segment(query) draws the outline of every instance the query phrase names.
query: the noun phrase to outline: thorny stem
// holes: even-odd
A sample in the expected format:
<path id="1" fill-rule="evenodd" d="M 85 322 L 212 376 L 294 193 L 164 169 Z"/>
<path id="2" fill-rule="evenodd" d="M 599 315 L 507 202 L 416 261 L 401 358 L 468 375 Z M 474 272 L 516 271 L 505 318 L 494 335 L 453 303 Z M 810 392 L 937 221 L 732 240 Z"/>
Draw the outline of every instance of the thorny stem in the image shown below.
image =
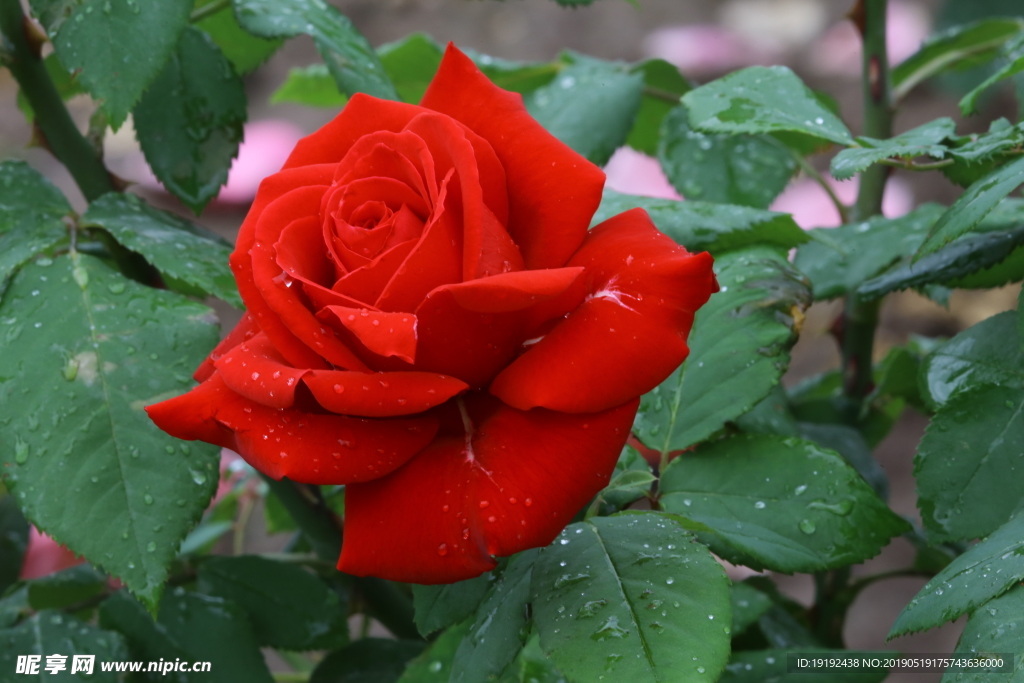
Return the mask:
<path id="1" fill-rule="evenodd" d="M 5 45 L 3 62 L 9 69 L 32 108 L 38 133 L 45 145 L 67 168 L 85 197 L 90 202 L 115 189 L 109 174 L 93 147 L 77 128 L 47 72 L 37 46 L 33 46 L 27 32 L 30 20 L 23 14 L 19 0 L 0 0 L 0 27 Z"/>

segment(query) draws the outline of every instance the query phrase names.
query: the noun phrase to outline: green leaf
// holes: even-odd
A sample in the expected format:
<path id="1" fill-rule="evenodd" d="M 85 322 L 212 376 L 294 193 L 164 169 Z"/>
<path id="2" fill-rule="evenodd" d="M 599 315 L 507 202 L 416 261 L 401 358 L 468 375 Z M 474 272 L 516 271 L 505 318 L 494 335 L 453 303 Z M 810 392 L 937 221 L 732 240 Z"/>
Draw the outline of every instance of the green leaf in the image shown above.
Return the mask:
<path id="1" fill-rule="evenodd" d="M 4 462 L 3 477 L 28 518 L 37 526 L 120 579 L 150 605 L 155 605 L 179 542 L 198 519 L 216 487 L 219 449 L 204 444 L 186 445 L 161 432 L 148 418 L 142 408 L 183 390 L 190 382 L 189 375 L 218 340 L 211 310 L 177 295 L 144 287 L 117 274 L 95 258 L 75 253 L 25 266 L 14 279 L 4 299 L 0 327 L 6 341 L 4 352 L 7 372 L 0 387 L 0 461 Z"/>
<path id="2" fill-rule="evenodd" d="M 80 94 L 84 91 L 78 81 L 75 74 L 69 73 L 61 64 L 56 53 L 52 53 L 43 60 L 46 71 L 58 94 L 65 101 L 76 95 Z M 35 114 L 23 91 L 19 89 L 17 96 L 17 105 L 30 125 L 34 120 Z"/>
<path id="3" fill-rule="evenodd" d="M 243 609 L 260 645 L 292 650 L 329 649 L 343 645 L 348 641 L 347 606 L 340 601 L 339 595 L 318 578 L 301 567 L 273 561 L 256 556 L 237 556 L 233 557 L 211 557 L 203 561 L 198 571 L 198 591 L 236 603 Z"/>
<path id="4" fill-rule="evenodd" d="M 688 199 L 697 199 L 718 203 L 767 208 L 789 182 L 797 169 L 796 159 L 780 142 L 770 135 L 749 135 L 707 134 L 690 128 L 688 109 L 680 105 L 671 110 L 663 120 L 657 155 L 666 176 L 678 192 Z"/>
<path id="5" fill-rule="evenodd" d="M 490 80 L 503 89 L 524 94 L 529 93 L 551 82 L 556 75 L 565 67 L 565 62 L 558 60 L 547 62 L 526 62 L 503 59 L 469 49 L 464 51 Z"/>
<path id="6" fill-rule="evenodd" d="M 1024 182 L 1024 156 L 1010 162 L 988 174 L 970 186 L 950 208 L 934 225 L 927 238 L 917 252 L 916 259 L 935 252 L 958 237 L 970 231 L 1008 195 Z"/>
<path id="7" fill-rule="evenodd" d="M 956 137 L 948 142 L 947 158 L 952 160 L 953 164 L 941 168 L 942 173 L 953 182 L 963 187 L 968 187 L 992 171 L 1009 157 L 1017 155 L 1015 151 L 1024 141 L 1024 133 L 1020 125 L 1013 125 L 1003 117 L 990 123 L 989 132 Z"/>
<path id="8" fill-rule="evenodd" d="M 706 132 L 735 134 L 746 133 L 791 132 L 844 145 L 852 145 L 853 139 L 845 125 L 789 68 L 781 66 L 766 67 L 754 66 L 735 72 L 697 88 L 685 94 L 682 100 L 690 112 L 690 123 L 695 129 Z"/>
<path id="9" fill-rule="evenodd" d="M 455 625 L 473 614 L 486 594 L 494 577 L 489 572 L 474 578 L 450 584 L 434 585 L 412 585 L 415 613 L 414 619 L 419 632 L 425 637 L 436 631 Z"/>
<path id="10" fill-rule="evenodd" d="M 842 150 L 831 161 L 831 174 L 839 180 L 846 180 L 863 171 L 873 164 L 887 158 L 901 158 L 910 159 L 926 155 L 938 160 L 945 156 L 947 149 L 943 142 L 955 136 L 955 122 L 946 116 L 930 122 L 887 140 L 882 140 L 866 137 L 856 138 L 861 147 Z"/>
<path id="11" fill-rule="evenodd" d="M 5 680 L 20 680 L 20 676 L 9 677 L 16 671 L 17 657 L 25 655 L 38 655 L 42 656 L 38 680 L 47 680 L 58 677 L 44 671 L 48 655 L 58 654 L 67 656 L 65 663 L 67 668 L 58 678 L 116 683 L 122 678 L 115 672 L 104 672 L 98 663 L 128 659 L 128 653 L 121 634 L 99 629 L 68 615 L 52 611 L 42 611 L 27 619 L 14 628 L 0 629 L 0 671 L 5 672 Z M 74 655 L 94 655 L 96 661 L 92 675 L 70 677 Z"/>
<path id="12" fill-rule="evenodd" d="M 348 98 L 338 90 L 338 86 L 327 69 L 326 65 L 320 64 L 314 64 L 304 67 L 295 67 L 291 68 L 285 81 L 270 97 L 270 104 L 291 103 L 305 106 L 339 108 L 347 102 Z"/>
<path id="13" fill-rule="evenodd" d="M 738 652 L 733 655 L 719 683 L 880 683 L 890 674 L 887 669 L 881 668 L 872 672 L 843 670 L 837 668 L 814 672 L 788 672 L 788 654 L 799 651 L 803 657 L 811 653 L 824 658 L 841 657 L 850 653 L 844 650 L 825 650 L 817 648 L 802 648 L 797 650 L 776 649 Z"/>
<path id="14" fill-rule="evenodd" d="M 807 235 L 795 222 L 790 214 L 765 211 L 743 206 L 725 206 L 708 202 L 659 199 L 623 194 L 606 189 L 599 207 L 593 219 L 595 225 L 624 211 L 638 207 L 645 209 L 658 229 L 692 252 L 708 251 L 714 254 L 755 245 L 773 246 L 787 250 L 809 241 Z"/>
<path id="15" fill-rule="evenodd" d="M 721 289 L 697 312 L 689 340 L 690 356 L 665 382 L 643 397 L 635 425 L 635 432 L 644 444 L 663 453 L 684 449 L 709 437 L 730 421 L 744 414 L 765 397 L 778 382 L 789 362 L 789 349 L 797 337 L 797 323 L 807 302 L 808 292 L 804 277 L 789 264 L 783 253 L 769 248 L 752 248 L 728 253 L 716 259 L 715 268 Z"/>
<path id="16" fill-rule="evenodd" d="M 477 610 L 475 618 L 455 654 L 450 681 L 454 683 L 483 683 L 496 679 L 516 657 L 522 648 L 529 632 L 529 616 L 527 604 L 530 600 L 531 576 L 538 550 L 532 549 L 513 556 L 499 578 L 495 581 Z"/>
<path id="17" fill-rule="evenodd" d="M 235 15 L 241 26 L 250 33 L 265 38 L 287 38 L 304 34 L 312 37 L 325 63 L 342 91 L 349 96 L 361 92 L 385 99 L 397 99 L 397 94 L 376 53 L 363 35 L 357 31 L 348 18 L 322 0 L 232 0 Z"/>
<path id="18" fill-rule="evenodd" d="M 815 300 L 836 298 L 855 290 L 864 282 L 882 273 L 900 259 L 909 258 L 920 245 L 925 236 L 943 212 L 943 208 L 934 204 L 924 204 L 905 216 L 893 219 L 876 217 L 860 223 L 843 225 L 835 228 L 819 228 L 809 231 L 813 235 L 823 234 L 832 239 L 831 245 L 821 241 L 811 241 L 798 248 L 794 264 L 811 279 Z"/>
<path id="19" fill-rule="evenodd" d="M 893 69 L 891 77 L 894 97 L 898 100 L 922 81 L 958 65 L 969 58 L 988 54 L 988 59 L 994 58 L 996 49 L 1024 28 L 1024 20 L 1012 18 L 993 18 L 951 28 L 929 38 L 918 51 Z"/>
<path id="20" fill-rule="evenodd" d="M 957 280 L 999 265 L 1024 244 L 1024 224 L 1011 230 L 1002 232 L 971 233 L 963 236 L 936 251 L 914 261 L 904 262 L 884 273 L 861 284 L 856 291 L 861 300 L 874 299 L 894 291 L 915 287 L 921 288 L 930 286 L 955 283 Z M 1013 271 L 1003 271 L 1009 276 L 1013 276 Z"/>
<path id="21" fill-rule="evenodd" d="M 423 650 L 425 643 L 416 641 L 408 641 L 379 638 L 363 638 L 329 654 L 317 665 L 309 679 L 309 683 L 393 683 L 401 676 L 407 662 Z"/>
<path id="22" fill-rule="evenodd" d="M 1017 389 L 1024 389 L 1024 351 L 1019 343 L 1024 338 L 1015 327 L 1013 312 L 1005 312 L 989 318 L 961 332 L 936 349 L 926 357 L 921 367 L 922 392 L 930 406 L 935 409 L 948 402 L 955 393 L 974 387 L 992 384 Z"/>
<path id="23" fill-rule="evenodd" d="M 819 424 L 810 422 L 798 422 L 799 436 L 805 440 L 813 442 L 826 449 L 833 450 L 843 457 L 871 487 L 882 500 L 888 499 L 889 491 L 889 482 L 885 471 L 873 456 L 871 449 L 864 437 L 858 429 L 846 425 L 830 423 Z"/>
<path id="24" fill-rule="evenodd" d="M 269 40 L 255 36 L 244 30 L 238 23 L 230 6 L 226 6 L 192 25 L 209 35 L 232 65 L 237 73 L 243 75 L 252 71 L 265 62 L 285 41 L 278 39 Z M 217 0 L 195 0 L 195 9 L 203 7 Z"/>
<path id="25" fill-rule="evenodd" d="M 73 210 L 62 193 L 44 176 L 21 160 L 4 160 L 0 165 L 0 235 L 20 227 L 31 229 L 44 222 L 58 223 Z"/>
<path id="26" fill-rule="evenodd" d="M 438 636 L 429 647 L 409 663 L 397 683 L 449 683 L 455 654 L 463 639 L 468 633 L 472 622 L 468 620 L 458 625 L 452 626 Z"/>
<path id="27" fill-rule="evenodd" d="M 535 565 L 532 582 L 534 620 L 542 648 L 572 681 L 612 680 L 623 681 L 715 681 L 728 659 L 731 621 L 728 581 L 720 564 L 676 522 L 661 515 L 648 514 L 596 518 L 567 527 L 550 546 L 542 550 Z"/>
<path id="28" fill-rule="evenodd" d="M 518 677 L 514 681 L 529 683 L 568 683 L 567 679 L 554 665 L 551 660 L 541 649 L 539 637 L 534 633 L 527 642 L 520 654 L 518 662 Z"/>
<path id="29" fill-rule="evenodd" d="M 109 193 L 92 203 L 81 219 L 80 225 L 100 227 L 109 233 L 121 244 L 142 256 L 163 274 L 198 289 L 201 293 L 215 296 L 239 308 L 243 306 L 227 261 L 231 251 L 227 243 L 195 225 L 170 213 L 155 208 L 131 194 Z"/>
<path id="30" fill-rule="evenodd" d="M 244 87 L 227 60 L 210 38 L 195 28 L 188 28 L 182 34 L 170 59 L 134 109 L 134 120 L 138 139 L 147 161 L 162 184 L 198 214 L 209 201 L 215 197 L 226 180 L 231 162 L 237 154 L 247 113 Z"/>
<path id="31" fill-rule="evenodd" d="M 29 540 L 29 524 L 17 506 L 13 497 L 9 495 L 3 495 L 0 499 L 0 597 L 4 594 L 8 587 L 18 580 L 22 567 Z"/>
<path id="32" fill-rule="evenodd" d="M 178 680 L 190 683 L 233 683 L 240 681 L 259 683 L 272 683 L 272 678 L 244 611 L 232 602 L 187 591 L 180 587 L 166 593 L 160 603 L 159 617 L 156 623 L 142 606 L 122 591 L 104 601 L 100 609 L 100 624 L 123 633 L 135 660 L 172 661 L 179 658 L 186 661 L 210 663 L 210 672 L 178 673 Z M 151 680 L 166 680 L 165 676 L 154 676 Z"/>
<path id="33" fill-rule="evenodd" d="M 0 629 L 7 628 L 14 625 L 24 617 L 29 615 L 32 611 L 28 601 L 28 588 L 23 585 L 12 590 L 0 599 Z"/>
<path id="34" fill-rule="evenodd" d="M 941 406 L 931 422 L 918 448 L 914 471 L 922 519 L 932 541 L 961 540 L 982 537 L 997 529 L 1024 500 L 1024 495 L 1014 474 L 1024 452 L 1024 386 L 1011 387 L 994 384 L 978 384 L 972 378 L 967 390 L 960 390 Z M 1010 339 L 1002 339 L 1004 345 L 1018 347 L 1014 334 Z"/>
<path id="35" fill-rule="evenodd" d="M 799 619 L 781 605 L 776 604 L 771 607 L 758 619 L 758 628 L 770 647 L 778 648 L 813 649 L 821 645 L 811 632 L 805 618 Z"/>
<path id="36" fill-rule="evenodd" d="M 146 88 L 162 69 L 187 24 L 192 5 L 192 0 L 168 0 L 160 2 L 146 2 L 142 0 L 86 0 L 76 6 L 68 20 L 64 21 L 53 40 L 55 50 L 66 71 L 78 74 L 76 79 L 95 98 L 101 100 L 114 129 L 119 128 Z"/>
<path id="37" fill-rule="evenodd" d="M 989 602 L 984 609 L 976 610 L 969 618 L 957 645 L 955 652 L 987 659 L 993 653 L 1012 653 L 1013 661 L 1011 665 L 1013 673 L 1006 677 L 998 677 L 983 671 L 948 671 L 942 678 L 942 683 L 990 683 L 997 681 L 1008 683 L 1020 683 L 1024 667 L 1024 586 L 1017 586 L 1002 596 Z"/>
<path id="38" fill-rule="evenodd" d="M 0 298 L 4 294 L 10 279 L 18 268 L 38 254 L 51 253 L 55 246 L 68 242 L 68 232 L 64 224 L 58 220 L 44 220 L 34 226 L 19 226 L 8 232 L 0 234 Z"/>
<path id="39" fill-rule="evenodd" d="M 810 442 L 791 438 L 758 435 L 733 437 L 701 446 L 697 450 L 671 462 L 662 475 L 660 501 L 664 509 L 709 526 L 722 541 L 752 558 L 756 569 L 767 568 L 788 573 L 820 571 L 856 563 L 875 556 L 892 537 L 910 529 L 908 524 L 889 510 L 868 485 L 839 455 Z"/>
<path id="40" fill-rule="evenodd" d="M 535 90 L 525 98 L 527 108 L 532 116 L 557 138 L 597 165 L 604 165 L 615 150 L 626 141 L 640 106 L 643 86 L 643 75 L 629 72 L 625 65 L 572 55 L 574 62 L 562 70 L 552 82 Z"/>
<path id="41" fill-rule="evenodd" d="M 993 85 L 1008 78 L 1011 78 L 1024 70 L 1024 55 L 1010 62 L 998 70 L 988 78 L 972 90 L 960 100 L 959 105 L 962 115 L 965 116 L 975 113 L 977 104 L 977 100 L 981 94 Z"/>
<path id="42" fill-rule="evenodd" d="M 676 105 L 679 98 L 693 87 L 675 66 L 661 59 L 649 59 L 634 65 L 630 71 L 643 75 L 643 94 L 640 108 L 636 116 L 633 127 L 626 142 L 632 148 L 653 156 L 657 153 L 658 143 L 662 122 L 666 116 Z"/>
<path id="43" fill-rule="evenodd" d="M 643 456 L 632 446 L 627 445 L 623 449 L 614 469 L 610 482 L 596 497 L 601 502 L 600 510 L 601 514 L 607 515 L 624 508 L 651 493 L 652 484 L 657 480 Z"/>
<path id="44" fill-rule="evenodd" d="M 905 634 L 932 628 L 976 609 L 1007 591 L 1024 578 L 1024 513 L 1018 513 L 986 539 L 966 551 L 931 579 L 899 615 L 889 634 L 889 639 Z"/>
<path id="45" fill-rule="evenodd" d="M 89 564 L 81 564 L 27 582 L 29 604 L 36 610 L 63 608 L 100 594 L 107 588 L 108 577 Z"/>
<path id="46" fill-rule="evenodd" d="M 730 591 L 730 596 L 732 615 L 732 634 L 735 638 L 756 622 L 775 604 L 772 598 L 749 583 L 739 582 L 732 585 Z"/>
<path id="47" fill-rule="evenodd" d="M 381 62 L 391 79 L 398 94 L 402 101 L 413 103 L 419 103 L 439 67 L 444 49 L 430 37 L 421 33 L 414 33 L 399 41 L 381 46 L 378 50 Z"/>

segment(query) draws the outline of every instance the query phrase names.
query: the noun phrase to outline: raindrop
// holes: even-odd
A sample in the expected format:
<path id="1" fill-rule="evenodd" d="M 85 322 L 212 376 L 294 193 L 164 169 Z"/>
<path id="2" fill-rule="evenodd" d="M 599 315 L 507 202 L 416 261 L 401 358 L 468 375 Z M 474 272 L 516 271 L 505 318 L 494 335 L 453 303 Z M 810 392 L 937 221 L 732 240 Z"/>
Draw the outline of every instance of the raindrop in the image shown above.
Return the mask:
<path id="1" fill-rule="evenodd" d="M 798 527 L 802 532 L 809 535 L 815 533 L 816 529 L 815 525 L 812 521 L 807 519 L 804 519 L 799 522 Z"/>

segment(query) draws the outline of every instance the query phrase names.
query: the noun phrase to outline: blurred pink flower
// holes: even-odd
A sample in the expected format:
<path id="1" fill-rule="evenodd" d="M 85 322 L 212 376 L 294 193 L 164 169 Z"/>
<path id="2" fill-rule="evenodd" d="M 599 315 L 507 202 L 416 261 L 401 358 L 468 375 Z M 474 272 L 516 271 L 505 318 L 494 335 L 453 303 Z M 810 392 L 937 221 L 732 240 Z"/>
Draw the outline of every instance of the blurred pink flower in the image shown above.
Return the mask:
<path id="1" fill-rule="evenodd" d="M 627 146 L 622 146 L 615 152 L 604 168 L 607 188 L 622 193 L 661 198 L 682 199 L 669 182 L 657 159 L 637 151 Z"/>
<path id="2" fill-rule="evenodd" d="M 773 210 L 792 214 L 796 223 L 805 229 L 816 227 L 834 227 L 840 225 L 841 221 L 837 210 L 827 194 L 819 184 L 807 178 L 803 178 L 791 183 L 769 208 Z M 883 214 L 891 219 L 908 213 L 914 206 L 913 194 L 908 184 L 898 177 L 892 177 L 888 182 L 883 200 Z M 841 201 L 846 204 L 851 204 L 855 201 L 858 187 L 857 179 L 841 182 L 828 178 L 827 180 Z"/>
<path id="3" fill-rule="evenodd" d="M 768 64 L 778 61 L 780 55 L 774 50 L 756 46 L 736 32 L 713 24 L 691 24 L 665 27 L 652 32 L 645 37 L 643 45 L 644 55 L 663 59 L 675 65 L 686 75 L 698 77 L 718 74 L 746 66 L 758 64 Z"/>
<path id="4" fill-rule="evenodd" d="M 231 203 L 250 203 L 254 197 L 260 182 L 266 177 L 279 171 L 296 144 L 304 135 L 304 131 L 294 124 L 284 120 L 265 120 L 246 124 L 243 141 L 240 147 L 239 152 L 230 169 L 227 182 L 217 197 L 217 201 Z"/>
<path id="5" fill-rule="evenodd" d="M 30 533 L 28 548 L 24 558 L 20 575 L 20 579 L 32 579 L 47 575 L 83 563 L 83 559 L 79 558 L 72 552 L 32 526 Z"/>

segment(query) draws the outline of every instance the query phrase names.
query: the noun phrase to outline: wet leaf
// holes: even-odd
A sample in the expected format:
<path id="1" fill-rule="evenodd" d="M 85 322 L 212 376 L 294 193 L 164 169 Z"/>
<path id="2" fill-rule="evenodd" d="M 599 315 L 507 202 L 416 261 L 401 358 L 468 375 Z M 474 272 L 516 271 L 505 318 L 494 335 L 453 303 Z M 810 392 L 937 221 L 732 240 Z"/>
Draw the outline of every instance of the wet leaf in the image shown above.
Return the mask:
<path id="1" fill-rule="evenodd" d="M 735 548 L 753 560 L 755 569 L 765 568 L 789 573 L 819 571 L 856 563 L 875 556 L 893 537 L 911 528 L 889 509 L 858 474 L 837 454 L 805 440 L 767 436 L 737 436 L 700 446 L 695 451 L 673 460 L 662 475 L 660 501 L 664 509 L 709 526 L 718 538 L 709 538 L 713 550 L 722 544 Z"/>
<path id="2" fill-rule="evenodd" d="M 37 526 L 118 578 L 154 607 L 179 542 L 198 519 L 216 487 L 219 449 L 203 444 L 184 444 L 162 433 L 147 417 L 142 407 L 188 388 L 190 374 L 219 338 L 211 310 L 177 295 L 144 287 L 115 273 L 94 257 L 76 254 L 58 256 L 48 266 L 39 261 L 26 266 L 13 279 L 0 311 L 0 329 L 7 371 L 0 387 L 0 458 L 4 480 L 28 518 Z"/>
<path id="3" fill-rule="evenodd" d="M 227 60 L 210 38 L 193 27 L 182 33 L 168 62 L 134 109 L 134 120 L 138 139 L 148 163 L 165 188 L 178 197 L 197 214 L 215 197 L 227 179 L 229 167 L 238 152 L 247 113 L 244 86 Z"/>
<path id="4" fill-rule="evenodd" d="M 424 651 L 414 659 L 409 662 L 397 683 L 449 683 L 452 671 L 452 666 L 455 654 L 463 639 L 468 633 L 472 622 L 468 620 L 460 624 L 448 628 Z"/>
<path id="5" fill-rule="evenodd" d="M 362 638 L 343 648 L 330 653 L 320 661 L 309 678 L 309 683 L 394 683 L 401 675 L 405 668 L 407 662 L 418 654 L 424 649 L 425 643 L 420 641 L 409 641 L 380 638 Z"/>
<path id="6" fill-rule="evenodd" d="M 815 648 L 802 648 L 798 650 L 776 649 L 738 652 L 733 655 L 723 676 L 719 679 L 720 683 L 880 683 L 890 674 L 887 669 L 879 669 L 873 672 L 858 671 L 854 672 L 837 669 L 830 669 L 817 672 L 787 672 L 789 652 L 799 652 L 804 657 L 810 653 L 822 657 L 836 657 L 846 655 L 849 651 L 839 650 L 826 650 Z"/>
<path id="7" fill-rule="evenodd" d="M 55 611 L 40 611 L 13 628 L 0 629 L 0 671 L 4 671 L 10 681 L 22 678 L 15 675 L 18 657 L 26 655 L 41 655 L 39 681 L 55 677 L 45 671 L 47 655 L 59 654 L 67 656 L 65 662 L 67 669 L 59 678 L 73 678 L 68 675 L 72 667 L 74 655 L 94 655 L 97 662 L 91 676 L 85 677 L 80 674 L 73 679 L 83 678 L 101 683 L 115 683 L 122 678 L 115 672 L 103 672 L 98 663 L 128 659 L 128 652 L 121 634 L 97 628 L 75 618 Z"/>
<path id="8" fill-rule="evenodd" d="M 690 356 L 667 380 L 643 397 L 635 425 L 635 432 L 644 445 L 664 453 L 684 449 L 709 437 L 730 421 L 744 414 L 765 397 L 778 382 L 789 363 L 789 349 L 795 341 L 809 293 L 804 278 L 786 260 L 784 254 L 769 248 L 751 248 L 727 253 L 716 259 L 715 269 L 721 289 L 697 313 L 689 340 Z"/>
<path id="9" fill-rule="evenodd" d="M 844 145 L 853 144 L 853 139 L 844 123 L 788 68 L 783 66 L 764 67 L 754 66 L 735 72 L 690 91 L 683 96 L 682 101 L 690 111 L 690 123 L 696 129 L 704 132 L 729 134 L 787 132 Z"/>
<path id="10" fill-rule="evenodd" d="M 1018 513 L 987 538 L 960 555 L 928 582 L 900 614 L 888 635 L 890 639 L 905 634 L 932 628 L 976 609 L 1007 591 L 1024 578 L 1024 514 Z"/>
<path id="11" fill-rule="evenodd" d="M 89 564 L 81 564 L 27 582 L 29 604 L 36 610 L 64 608 L 100 594 L 108 587 L 108 577 Z"/>
<path id="12" fill-rule="evenodd" d="M 846 180 L 863 171 L 873 164 L 887 158 L 898 158 L 911 159 L 923 156 L 940 159 L 946 155 L 947 147 L 942 143 L 955 135 L 955 122 L 946 116 L 930 122 L 887 140 L 882 140 L 866 137 L 856 138 L 860 147 L 842 150 L 831 161 L 831 174 L 839 180 Z"/>
<path id="13" fill-rule="evenodd" d="M 415 623 L 421 635 L 427 636 L 436 631 L 459 623 L 474 613 L 489 588 L 494 576 L 488 572 L 480 576 L 451 584 L 431 585 L 412 585 L 415 613 Z"/>
<path id="14" fill-rule="evenodd" d="M 732 627 L 732 636 L 739 635 L 756 622 L 775 604 L 772 598 L 749 583 L 739 582 L 732 585 L 730 591 L 730 597 L 733 618 Z"/>
<path id="15" fill-rule="evenodd" d="M 658 141 L 663 120 L 676 105 L 676 101 L 694 86 L 682 75 L 677 67 L 661 59 L 649 59 L 634 65 L 630 71 L 642 74 L 644 81 L 644 87 L 641 105 L 626 143 L 632 148 L 653 156 L 657 153 Z"/>
<path id="16" fill-rule="evenodd" d="M 750 246 L 774 246 L 787 250 L 809 241 L 807 235 L 793 220 L 790 214 L 765 211 L 744 206 L 724 205 L 701 201 L 661 199 L 624 194 L 606 189 L 593 221 L 595 225 L 622 212 L 637 207 L 645 209 L 658 229 L 692 252 L 708 251 L 714 254 Z"/>
<path id="17" fill-rule="evenodd" d="M 718 203 L 767 208 L 788 183 L 797 170 L 796 159 L 780 142 L 770 135 L 733 135 L 704 133 L 690 128 L 688 109 L 680 105 L 671 110 L 663 121 L 657 155 L 668 179 L 679 193 L 686 198 Z"/>
<path id="18" fill-rule="evenodd" d="M 209 35 L 232 65 L 238 74 L 243 75 L 252 71 L 265 62 L 285 42 L 280 39 L 266 39 L 255 36 L 244 30 L 237 21 L 229 4 L 222 9 L 193 24 L 197 28 Z M 203 7 L 217 0 L 196 0 L 195 9 Z"/>
<path id="19" fill-rule="evenodd" d="M 728 581 L 722 568 L 702 545 L 672 519 L 649 513 L 593 518 L 588 522 L 570 525 L 538 557 L 532 580 L 534 620 L 542 648 L 571 680 L 674 681 L 716 681 L 728 657 L 731 627 Z"/>
<path id="20" fill-rule="evenodd" d="M 971 615 L 964 629 L 956 648 L 956 652 L 988 659 L 994 653 L 1011 653 L 1013 657 L 1012 672 L 1009 676 L 989 673 L 982 671 L 949 671 L 942 677 L 942 683 L 991 683 L 996 680 L 1008 683 L 1019 683 L 1024 672 L 1024 586 L 1017 586 L 1002 596 L 991 601 Z"/>

